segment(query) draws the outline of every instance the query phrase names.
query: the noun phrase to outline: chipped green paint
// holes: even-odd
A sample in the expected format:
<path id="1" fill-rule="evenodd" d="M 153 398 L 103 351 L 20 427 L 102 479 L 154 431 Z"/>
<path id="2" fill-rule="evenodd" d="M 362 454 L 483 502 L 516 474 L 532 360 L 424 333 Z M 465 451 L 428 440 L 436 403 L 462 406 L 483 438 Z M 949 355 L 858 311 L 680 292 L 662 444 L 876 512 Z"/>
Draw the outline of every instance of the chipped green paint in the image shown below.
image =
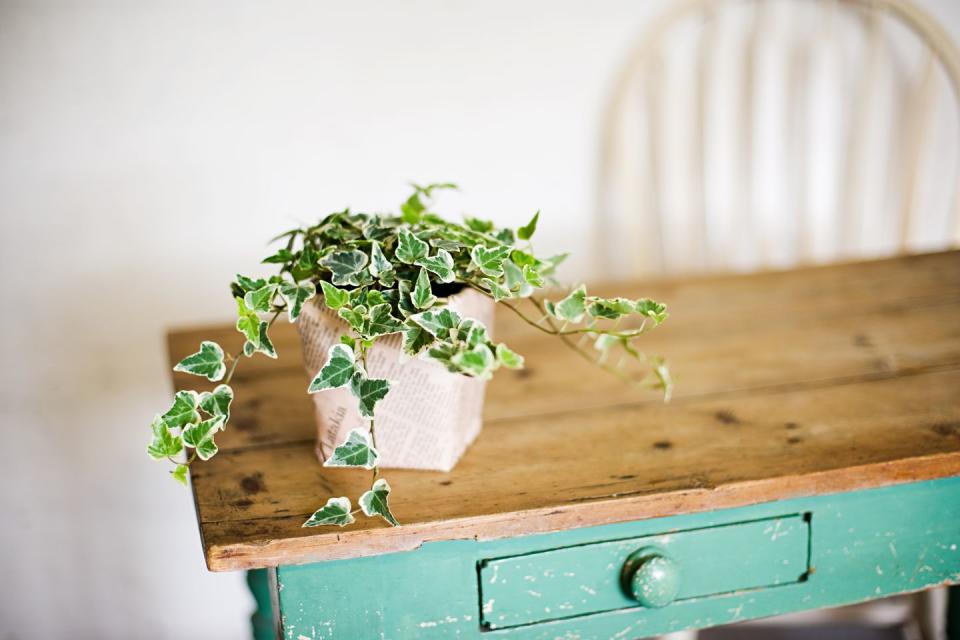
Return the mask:
<path id="1" fill-rule="evenodd" d="M 480 599 L 489 605 L 483 610 L 482 621 L 490 629 L 502 628 L 586 614 L 636 607 L 638 598 L 623 588 L 623 572 L 640 569 L 630 561 L 638 550 L 658 548 L 675 560 L 675 569 L 686 574 L 674 595 L 681 600 L 745 589 L 796 582 L 807 573 L 808 524 L 800 514 L 785 517 L 675 532 L 656 536 L 643 536 L 585 545 L 581 544 L 543 552 L 482 561 L 479 573 Z M 663 595 L 649 592 L 650 601 L 662 601 Z M 723 549 L 720 553 L 705 554 L 704 549 Z M 653 578 L 649 568 L 640 575 Z"/>
<path id="2" fill-rule="evenodd" d="M 557 638 L 595 640 L 640 638 L 693 627 L 700 628 L 795 611 L 841 605 L 960 581 L 960 477 L 843 494 L 797 499 L 725 510 L 482 542 L 467 540 L 429 543 L 412 552 L 277 568 L 279 612 L 283 637 L 291 640 L 337 638 L 451 638 L 545 640 Z M 622 566 L 597 566 L 593 550 L 632 541 L 638 549 L 648 545 L 650 537 L 680 539 L 702 530 L 703 537 L 682 556 L 670 546 L 671 556 L 680 563 L 683 574 L 677 601 L 656 610 L 629 603 L 623 594 L 624 608 L 593 612 L 577 611 L 557 619 L 494 630 L 482 629 L 483 616 L 505 609 L 495 596 L 481 598 L 482 561 L 525 556 L 567 554 L 558 567 L 571 575 L 572 598 L 586 593 L 575 578 L 607 571 L 615 584 L 619 579 Z M 809 532 L 804 556 L 809 568 L 807 579 L 796 581 L 803 570 L 792 569 L 776 582 L 720 593 L 703 585 L 696 575 L 698 563 L 732 562 L 726 572 L 736 574 L 768 552 L 757 548 L 756 537 L 745 535 L 743 543 L 724 534 L 763 520 L 765 525 L 778 521 L 799 525 L 778 541 L 793 553 L 787 539 Z M 525 581 L 529 590 L 538 591 L 543 576 L 519 573 L 507 578 Z M 774 570 L 761 564 L 747 571 Z M 782 516 L 786 514 L 798 514 L 800 522 Z M 770 557 L 796 561 L 793 555 Z M 802 514 L 811 514 L 808 529 Z"/>

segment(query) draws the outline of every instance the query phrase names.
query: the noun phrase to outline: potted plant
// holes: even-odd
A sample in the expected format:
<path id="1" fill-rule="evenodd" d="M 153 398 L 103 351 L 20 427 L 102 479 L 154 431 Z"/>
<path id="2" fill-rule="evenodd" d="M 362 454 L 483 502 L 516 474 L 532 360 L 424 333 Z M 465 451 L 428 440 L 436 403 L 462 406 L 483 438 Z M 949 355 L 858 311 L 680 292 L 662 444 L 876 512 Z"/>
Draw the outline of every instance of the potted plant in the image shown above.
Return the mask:
<path id="1" fill-rule="evenodd" d="M 628 380 L 619 367 L 606 364 L 606 356 L 613 350 L 650 368 L 645 380 L 669 397 L 671 386 L 668 370 L 660 358 L 647 359 L 633 344 L 635 339 L 667 318 L 665 306 L 652 300 L 594 297 L 581 285 L 553 302 L 540 295 L 565 255 L 542 259 L 533 254 L 531 243 L 540 213 L 516 231 L 496 228 L 491 222 L 467 216 L 462 224 L 446 220 L 429 210 L 435 191 L 457 187 L 446 183 L 417 186 L 396 215 L 355 213 L 348 210 L 330 214 L 311 227 L 291 229 L 274 239 L 285 244 L 262 263 L 280 266 L 278 274 L 265 278 L 238 275 L 231 287 L 237 308 L 237 329 L 246 339 L 241 353 L 227 354 L 217 343 L 205 341 L 173 369 L 221 383 L 211 391 L 178 391 L 169 410 L 153 419 L 149 456 L 174 463 L 172 477 L 185 484 L 189 465 L 217 454 L 216 435 L 228 425 L 234 392 L 228 384 L 241 361 L 254 356 L 278 357 L 268 332 L 282 313 L 297 324 L 311 381 L 306 392 L 315 394 L 319 431 L 318 452 L 325 466 L 361 468 L 373 472 L 372 487 L 359 497 L 357 511 L 347 496 L 330 497 L 303 525 L 350 525 L 358 512 L 399 525 L 387 504 L 391 486 L 379 474 L 381 466 L 450 469 L 479 430 L 484 383 L 498 367 L 522 368 L 523 357 L 491 337 L 494 303 L 502 304 L 532 326 L 551 335 L 606 370 Z M 412 455 L 404 451 L 403 438 L 411 435 L 438 445 Z"/>

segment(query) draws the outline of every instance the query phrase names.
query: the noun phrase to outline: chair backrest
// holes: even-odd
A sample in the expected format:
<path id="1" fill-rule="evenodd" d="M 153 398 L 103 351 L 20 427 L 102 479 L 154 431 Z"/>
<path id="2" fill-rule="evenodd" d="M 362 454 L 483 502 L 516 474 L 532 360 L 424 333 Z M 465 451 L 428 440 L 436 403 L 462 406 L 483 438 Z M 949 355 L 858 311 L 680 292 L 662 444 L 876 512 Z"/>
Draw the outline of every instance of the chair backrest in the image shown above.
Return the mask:
<path id="1" fill-rule="evenodd" d="M 755 269 L 938 249 L 959 244 L 960 225 L 960 54 L 942 28 L 923 12 L 901 0 L 687 0 L 655 23 L 630 56 L 618 78 L 604 117 L 597 182 L 595 241 L 599 266 L 607 273 L 623 274 Z"/>

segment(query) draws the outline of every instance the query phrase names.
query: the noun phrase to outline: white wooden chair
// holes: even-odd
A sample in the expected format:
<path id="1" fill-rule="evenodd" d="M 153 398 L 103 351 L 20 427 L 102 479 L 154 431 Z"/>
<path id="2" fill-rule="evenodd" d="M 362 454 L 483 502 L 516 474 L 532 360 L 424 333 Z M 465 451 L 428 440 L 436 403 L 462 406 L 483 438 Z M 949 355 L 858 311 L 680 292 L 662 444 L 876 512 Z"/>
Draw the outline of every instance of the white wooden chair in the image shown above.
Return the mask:
<path id="1" fill-rule="evenodd" d="M 615 82 L 603 122 L 597 188 L 595 239 L 597 262 L 603 273 L 645 274 L 768 268 L 944 248 L 960 243 L 960 55 L 940 25 L 910 3 L 890 0 L 685 0 L 654 24 L 629 56 Z"/>
<path id="2" fill-rule="evenodd" d="M 751 270 L 939 249 L 960 245 L 960 54 L 942 28 L 919 8 L 896 0 L 685 0 L 655 22 L 628 57 L 617 78 L 604 117 L 598 165 L 594 264 L 604 274 L 653 275 L 725 270 Z M 931 639 L 943 634 L 933 621 L 943 614 L 942 593 L 923 598 L 905 597 L 846 609 L 787 617 L 781 624 L 852 619 L 884 626 L 899 620 L 912 635 Z"/>

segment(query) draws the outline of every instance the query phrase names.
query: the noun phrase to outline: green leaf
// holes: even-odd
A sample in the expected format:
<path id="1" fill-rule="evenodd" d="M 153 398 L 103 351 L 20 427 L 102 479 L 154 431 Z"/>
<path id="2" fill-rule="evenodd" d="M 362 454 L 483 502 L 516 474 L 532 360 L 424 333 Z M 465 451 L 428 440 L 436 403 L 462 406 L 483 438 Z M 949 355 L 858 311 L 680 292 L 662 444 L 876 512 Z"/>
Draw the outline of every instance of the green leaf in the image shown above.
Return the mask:
<path id="1" fill-rule="evenodd" d="M 374 240 L 371 244 L 371 257 L 369 271 L 375 277 L 380 277 L 381 275 L 394 270 L 393 266 L 385 256 L 378 242 Z"/>
<path id="2" fill-rule="evenodd" d="M 294 258 L 293 253 L 289 250 L 285 248 L 281 249 L 275 254 L 262 260 L 262 263 L 267 264 L 284 264 L 289 262 Z"/>
<path id="3" fill-rule="evenodd" d="M 487 287 L 493 296 L 495 301 L 498 301 L 512 297 L 513 293 L 507 288 L 495 281 L 489 278 L 483 278 L 480 283 Z"/>
<path id="4" fill-rule="evenodd" d="M 471 318 L 466 318 L 458 325 L 458 339 L 472 348 L 481 343 L 487 343 L 489 339 L 486 328 L 483 324 L 478 321 Z"/>
<path id="5" fill-rule="evenodd" d="M 352 308 L 346 307 L 339 308 L 338 315 L 349 324 L 351 328 L 359 334 L 363 334 L 365 329 L 367 309 L 363 304 Z"/>
<path id="6" fill-rule="evenodd" d="M 183 451 L 183 445 L 181 437 L 171 433 L 167 424 L 161 416 L 157 415 L 154 419 L 151 426 L 153 437 L 151 442 L 147 448 L 148 455 L 155 459 L 163 459 L 168 457 L 172 457 Z"/>
<path id="7" fill-rule="evenodd" d="M 517 237 L 521 240 L 529 240 L 534 234 L 536 230 L 539 217 L 541 211 L 537 211 L 531 220 L 525 225 L 517 229 Z"/>
<path id="8" fill-rule="evenodd" d="M 487 233 L 493 231 L 494 225 L 492 221 L 471 217 L 464 217 L 464 223 L 467 228 L 480 233 Z"/>
<path id="9" fill-rule="evenodd" d="M 571 322 L 580 322 L 586 310 L 585 299 L 586 301 L 586 288 L 582 285 L 572 292 L 566 297 L 555 304 L 554 308 L 555 312 L 554 314 L 558 319 Z"/>
<path id="10" fill-rule="evenodd" d="M 213 439 L 216 432 L 220 430 L 223 425 L 225 418 L 222 416 L 217 416 L 196 424 L 192 424 L 185 429 L 182 434 L 183 441 L 185 445 L 195 448 L 198 457 L 204 461 L 208 460 L 218 452 L 218 448 Z"/>
<path id="11" fill-rule="evenodd" d="M 624 298 L 614 298 L 610 299 L 596 298 L 589 303 L 587 308 L 591 316 L 608 319 L 617 319 L 625 315 L 632 314 L 635 310 L 634 304 L 631 300 Z"/>
<path id="12" fill-rule="evenodd" d="M 513 245 L 515 241 L 514 232 L 510 229 L 505 229 L 497 230 L 493 235 L 493 237 L 502 244 L 507 245 Z"/>
<path id="13" fill-rule="evenodd" d="M 374 469 L 379 464 L 379 454 L 373 446 L 368 430 L 354 429 L 349 432 L 347 439 L 340 445 L 335 448 L 331 456 L 322 465 L 326 467 L 357 467 L 367 469 Z"/>
<path id="14" fill-rule="evenodd" d="M 280 286 L 280 293 L 287 305 L 288 317 L 291 322 L 295 322 L 301 312 L 304 303 L 313 298 L 316 294 L 316 289 L 314 284 L 309 281 L 304 281 L 297 284 L 291 283 L 286 283 Z"/>
<path id="15" fill-rule="evenodd" d="M 201 409 L 211 416 L 223 416 L 229 419 L 229 409 L 234 397 L 233 389 L 225 384 L 221 384 L 216 387 L 213 392 L 205 391 L 200 394 L 199 399 L 199 405 Z"/>
<path id="16" fill-rule="evenodd" d="M 469 375 L 480 378 L 489 378 L 496 361 L 494 355 L 490 349 L 486 344 L 478 344 L 468 351 L 462 351 L 455 354 L 451 357 L 451 362 L 463 372 Z"/>
<path id="17" fill-rule="evenodd" d="M 408 264 L 413 264 L 418 260 L 427 256 L 429 249 L 428 243 L 421 240 L 408 230 L 402 228 L 398 230 L 398 244 L 395 253 L 396 260 Z"/>
<path id="18" fill-rule="evenodd" d="M 439 249 L 436 255 L 432 257 L 426 257 L 416 260 L 415 264 L 425 268 L 439 277 L 441 282 L 448 283 L 452 282 L 455 278 L 453 258 L 449 252 L 443 249 Z"/>
<path id="19" fill-rule="evenodd" d="M 329 348 L 327 360 L 308 387 L 308 393 L 313 393 L 323 390 L 343 387 L 347 385 L 356 371 L 356 365 L 353 351 L 343 344 L 335 344 Z"/>
<path id="20" fill-rule="evenodd" d="M 305 239 L 305 243 L 297 265 L 298 269 L 304 272 L 312 272 L 316 270 L 318 265 L 318 253 L 313 244 Z"/>
<path id="21" fill-rule="evenodd" d="M 388 483 L 385 479 L 381 478 L 374 482 L 372 489 L 362 494 L 359 500 L 359 504 L 362 511 L 367 517 L 377 516 L 381 517 L 393 526 L 399 526 L 399 523 L 390 510 L 388 503 L 388 497 L 391 489 Z"/>
<path id="22" fill-rule="evenodd" d="M 410 356 L 416 356 L 425 348 L 429 346 L 435 341 L 435 337 L 430 333 L 418 325 L 409 322 L 404 326 L 403 335 L 403 351 Z"/>
<path id="23" fill-rule="evenodd" d="M 516 292 L 515 295 L 522 298 L 529 297 L 534 291 L 534 289 L 524 276 L 524 273 L 512 260 L 508 259 L 503 262 L 504 277 L 506 286 L 511 291 Z"/>
<path id="24" fill-rule="evenodd" d="M 353 376 L 351 380 L 351 390 L 353 394 L 359 401 L 359 411 L 361 416 L 369 418 L 373 417 L 376 403 L 385 397 L 389 391 L 390 387 L 390 381 L 385 379 L 371 379 L 366 377 L 365 373 L 361 371 L 357 371 Z"/>
<path id="25" fill-rule="evenodd" d="M 519 369 L 523 367 L 525 358 L 509 349 L 505 344 L 501 343 L 496 346 L 496 359 L 499 364 L 510 369 Z"/>
<path id="26" fill-rule="evenodd" d="M 371 338 L 399 332 L 403 325 L 402 321 L 392 316 L 392 309 L 389 303 L 377 304 L 370 308 L 369 314 L 369 318 L 363 333 L 364 337 Z"/>
<path id="27" fill-rule="evenodd" d="M 421 268 L 413 292 L 410 294 L 412 302 L 417 309 L 426 309 L 432 306 L 436 303 L 437 299 L 432 293 L 428 272 L 425 268 Z"/>
<path id="28" fill-rule="evenodd" d="M 265 280 L 261 278 L 256 279 L 252 279 L 237 273 L 236 278 L 237 282 L 244 292 L 252 291 L 263 287 L 267 284 Z"/>
<path id="29" fill-rule="evenodd" d="M 256 342 L 249 340 L 244 344 L 244 354 L 249 357 L 258 352 L 263 353 L 270 358 L 277 359 L 277 354 L 273 344 L 268 335 L 269 322 L 265 321 L 260 321 L 257 339 Z"/>
<path id="30" fill-rule="evenodd" d="M 198 402 L 198 394 L 194 391 L 177 391 L 172 407 L 166 413 L 161 416 L 164 423 L 171 428 L 180 427 L 197 421 L 201 418 L 197 410 Z"/>
<path id="31" fill-rule="evenodd" d="M 534 266 L 530 265 L 526 265 L 522 267 L 522 274 L 525 281 L 530 285 L 536 288 L 542 288 L 544 285 L 544 281 Z"/>
<path id="32" fill-rule="evenodd" d="M 224 353 L 222 349 L 217 343 L 209 341 L 202 341 L 200 351 L 184 358 L 174 367 L 174 371 L 185 372 L 194 375 L 206 377 L 209 381 L 217 381 L 223 378 L 226 371 L 226 366 L 224 362 Z"/>
<path id="33" fill-rule="evenodd" d="M 187 485 L 187 478 L 188 466 L 183 464 L 178 464 L 172 472 L 171 470 L 171 474 L 174 479 L 185 486 Z"/>
<path id="34" fill-rule="evenodd" d="M 337 310 L 344 306 L 349 299 L 349 291 L 341 289 L 326 281 L 321 281 L 321 285 L 323 292 L 325 303 L 330 309 Z"/>
<path id="35" fill-rule="evenodd" d="M 442 340 L 446 340 L 450 338 L 451 331 L 457 328 L 461 321 L 460 315 L 456 312 L 447 308 L 437 310 L 430 310 L 411 316 L 410 319 L 429 332 Z"/>
<path id="36" fill-rule="evenodd" d="M 649 299 L 640 299 L 635 302 L 635 311 L 639 314 L 650 318 L 654 320 L 656 325 L 662 323 L 668 316 L 665 305 Z"/>
<path id="37" fill-rule="evenodd" d="M 238 297 L 236 298 L 238 309 L 238 319 L 236 325 L 237 330 L 243 334 L 249 342 L 255 343 L 259 342 L 259 326 L 260 320 L 257 314 L 248 308 L 245 303 L 243 298 Z"/>
<path id="38" fill-rule="evenodd" d="M 504 260 L 508 258 L 512 248 L 505 246 L 499 246 L 492 249 L 489 249 L 482 245 L 475 245 L 471 252 L 471 258 L 473 263 L 486 275 L 496 277 L 503 275 L 503 266 Z"/>
<path id="39" fill-rule="evenodd" d="M 302 527 L 310 527 L 330 525 L 336 525 L 342 527 L 350 524 L 355 521 L 351 511 L 351 505 L 350 500 L 346 497 L 336 497 L 328 499 L 325 506 L 319 509 L 311 515 L 309 519 L 303 523 Z"/>
<path id="40" fill-rule="evenodd" d="M 421 220 L 425 207 L 420 199 L 420 189 L 410 197 L 400 206 L 403 221 L 409 224 L 416 224 Z"/>
<path id="41" fill-rule="evenodd" d="M 344 250 L 333 252 L 321 260 L 321 264 L 331 271 L 333 284 L 341 286 L 345 285 L 360 286 L 360 281 L 358 276 L 368 262 L 368 257 L 364 252 L 357 250 Z"/>
<path id="42" fill-rule="evenodd" d="M 245 304 L 250 310 L 265 312 L 270 311 L 272 302 L 278 288 L 276 284 L 267 284 L 260 288 L 246 293 L 244 297 Z"/>

